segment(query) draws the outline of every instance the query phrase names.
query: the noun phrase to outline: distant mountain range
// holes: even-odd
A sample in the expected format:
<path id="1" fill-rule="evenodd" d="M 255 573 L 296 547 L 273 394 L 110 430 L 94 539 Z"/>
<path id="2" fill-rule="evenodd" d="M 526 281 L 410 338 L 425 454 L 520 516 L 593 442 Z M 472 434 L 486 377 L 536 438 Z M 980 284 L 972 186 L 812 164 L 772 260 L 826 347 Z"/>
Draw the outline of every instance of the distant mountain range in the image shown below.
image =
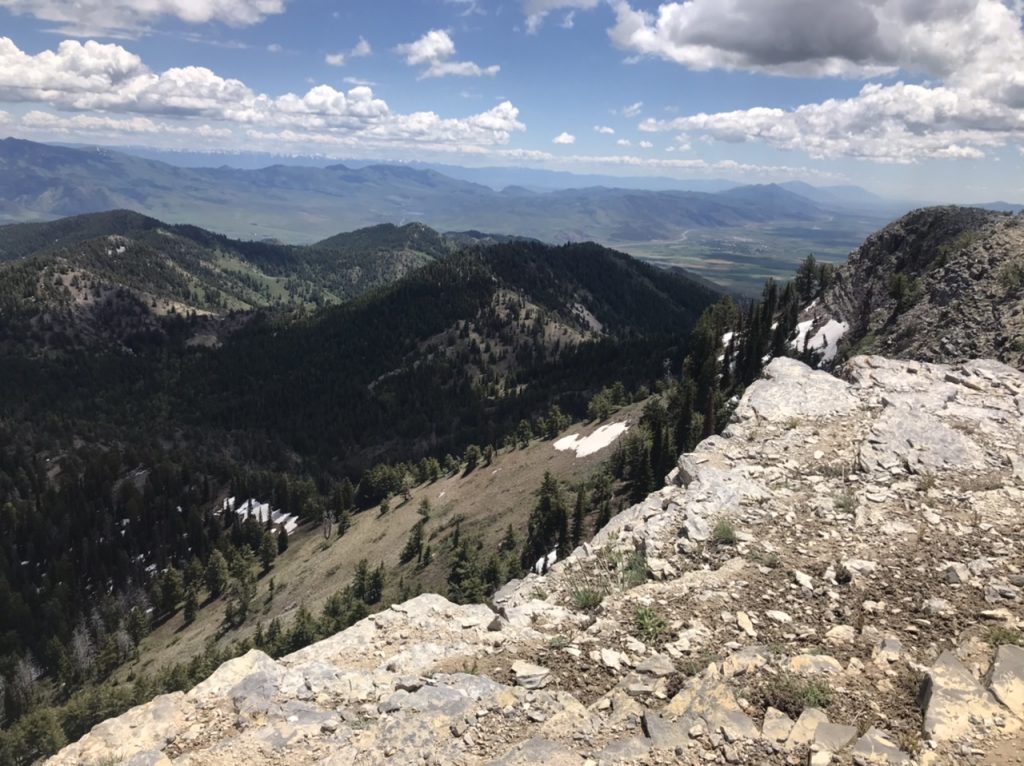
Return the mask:
<path id="1" fill-rule="evenodd" d="M 278 165 L 252 170 L 232 168 L 182 168 L 109 150 L 59 147 L 12 139 L 0 140 L 0 221 L 38 220 L 120 208 L 129 209 L 171 222 L 188 222 L 243 239 L 271 238 L 294 243 L 312 242 L 336 232 L 388 222 L 400 224 L 418 220 L 440 230 L 478 230 L 531 237 L 550 242 L 589 240 L 608 242 L 672 240 L 695 228 L 732 227 L 783 221 L 810 223 L 834 219 L 835 210 L 775 184 L 731 188 L 717 192 L 625 189 L 600 186 L 539 192 L 522 185 L 495 190 L 485 185 L 451 177 L 430 169 L 393 165 L 307 167 Z"/>

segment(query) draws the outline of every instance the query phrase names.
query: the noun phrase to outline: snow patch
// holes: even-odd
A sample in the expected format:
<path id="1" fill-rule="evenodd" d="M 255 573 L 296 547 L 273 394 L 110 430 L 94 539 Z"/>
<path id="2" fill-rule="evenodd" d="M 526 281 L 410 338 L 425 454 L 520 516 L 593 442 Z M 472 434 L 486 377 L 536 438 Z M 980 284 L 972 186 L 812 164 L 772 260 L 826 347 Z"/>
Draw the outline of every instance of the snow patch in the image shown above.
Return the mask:
<path id="1" fill-rule="evenodd" d="M 822 350 L 822 361 L 829 362 L 834 360 L 838 351 L 838 342 L 845 335 L 849 328 L 848 323 L 831 319 L 807 342 L 812 350 Z"/>
<path id="2" fill-rule="evenodd" d="M 554 449 L 561 451 L 574 450 L 577 457 L 585 457 L 598 452 L 609 446 L 630 428 L 626 422 L 620 422 L 601 426 L 589 435 L 584 437 L 579 434 L 574 434 L 563 437 L 554 442 Z"/>
<path id="3" fill-rule="evenodd" d="M 797 324 L 797 335 L 791 345 L 797 352 L 802 352 L 804 348 L 821 353 L 821 360 L 828 363 L 834 360 L 838 351 L 838 343 L 849 329 L 849 323 L 829 319 L 818 331 L 808 338 L 814 323 L 812 319 Z"/>
<path id="4" fill-rule="evenodd" d="M 538 559 L 533 566 L 533 571 L 538 574 L 542 574 L 548 570 L 557 560 L 557 549 Z"/>

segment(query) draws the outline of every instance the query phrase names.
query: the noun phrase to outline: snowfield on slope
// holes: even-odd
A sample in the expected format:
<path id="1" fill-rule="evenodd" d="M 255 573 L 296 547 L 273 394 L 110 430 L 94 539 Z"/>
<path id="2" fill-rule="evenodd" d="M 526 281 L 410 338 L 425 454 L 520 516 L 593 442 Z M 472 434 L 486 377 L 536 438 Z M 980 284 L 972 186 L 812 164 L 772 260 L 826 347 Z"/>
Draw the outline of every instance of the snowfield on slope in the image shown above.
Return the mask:
<path id="1" fill-rule="evenodd" d="M 585 457 L 596 453 L 611 445 L 615 440 L 628 431 L 629 425 L 624 422 L 603 425 L 589 435 L 585 436 L 574 434 L 563 437 L 554 442 L 554 448 L 559 451 L 574 450 L 577 457 Z"/>

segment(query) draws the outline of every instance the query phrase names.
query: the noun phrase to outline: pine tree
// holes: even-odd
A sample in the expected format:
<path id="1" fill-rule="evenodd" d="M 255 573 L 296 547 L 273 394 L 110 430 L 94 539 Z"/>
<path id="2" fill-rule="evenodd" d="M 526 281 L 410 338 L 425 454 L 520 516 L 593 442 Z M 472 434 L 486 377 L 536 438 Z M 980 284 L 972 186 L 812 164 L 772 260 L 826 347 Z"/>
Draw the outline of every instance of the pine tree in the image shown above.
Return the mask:
<path id="1" fill-rule="evenodd" d="M 546 471 L 537 495 L 537 502 L 531 514 L 528 524 L 527 538 L 522 555 L 523 567 L 531 567 L 534 561 L 547 554 L 559 541 L 563 531 L 567 526 L 567 509 L 558 482 L 550 472 Z"/>
<path id="2" fill-rule="evenodd" d="M 205 574 L 205 578 L 206 586 L 212 597 L 216 598 L 222 595 L 227 584 L 229 574 L 227 561 L 224 556 L 219 550 L 215 550 L 211 555 L 207 563 Z"/>
<path id="3" fill-rule="evenodd" d="M 475 549 L 467 539 L 460 545 L 449 569 L 448 584 L 448 598 L 456 604 L 479 603 L 486 599 L 486 592 Z"/>
<path id="4" fill-rule="evenodd" d="M 270 532 L 264 532 L 259 552 L 263 573 L 268 572 L 273 565 L 278 553 L 278 543 Z"/>
<path id="5" fill-rule="evenodd" d="M 421 559 L 423 548 L 423 532 L 426 519 L 422 519 L 411 528 L 406 544 L 400 554 L 400 563 L 404 564 L 416 559 Z"/>
<path id="6" fill-rule="evenodd" d="M 282 525 L 277 537 L 278 549 L 278 555 L 282 554 L 288 549 L 289 541 L 288 533 L 286 527 Z"/>
<path id="7" fill-rule="evenodd" d="M 350 518 L 350 513 L 347 509 L 341 511 L 338 517 L 337 532 L 337 537 L 343 537 L 349 528 L 351 523 Z"/>
<path id="8" fill-rule="evenodd" d="M 195 587 L 190 585 L 186 590 L 185 594 L 184 611 L 184 617 L 186 624 L 191 624 L 195 621 L 198 611 L 198 599 Z"/>
<path id="9" fill-rule="evenodd" d="M 585 491 L 582 485 L 578 489 L 575 503 L 571 533 L 571 542 L 573 548 L 579 546 L 583 539 L 585 531 Z"/>

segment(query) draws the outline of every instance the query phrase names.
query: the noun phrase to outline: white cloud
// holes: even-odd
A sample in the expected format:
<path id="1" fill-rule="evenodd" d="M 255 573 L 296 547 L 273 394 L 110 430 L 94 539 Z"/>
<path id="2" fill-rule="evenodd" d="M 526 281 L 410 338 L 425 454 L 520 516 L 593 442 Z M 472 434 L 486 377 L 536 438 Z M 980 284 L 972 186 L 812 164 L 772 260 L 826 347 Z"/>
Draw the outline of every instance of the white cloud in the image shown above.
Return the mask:
<path id="1" fill-rule="evenodd" d="M 639 141 L 639 146 L 644 149 L 649 149 L 653 148 L 654 144 L 652 142 L 645 140 Z"/>
<path id="2" fill-rule="evenodd" d="M 235 26 L 254 25 L 268 16 L 284 12 L 284 0 L 0 0 L 0 8 L 5 8 L 17 15 L 31 15 L 42 20 L 58 24 L 61 31 L 71 34 L 94 34 L 106 32 L 142 31 L 149 24 L 162 17 L 174 17 L 190 24 L 200 24 L 216 21 Z"/>
<path id="3" fill-rule="evenodd" d="M 748 71 L 784 76 L 865 78 L 904 75 L 903 80 L 866 84 L 855 96 L 802 105 L 792 109 L 762 107 L 712 114 L 693 114 L 675 119 L 644 121 L 641 129 L 681 131 L 720 141 L 761 141 L 781 149 L 801 151 L 815 158 L 853 157 L 878 162 L 907 163 L 926 158 L 948 159 L 985 157 L 987 151 L 1024 137 L 1024 37 L 1019 0 L 848 0 L 821 14 L 818 0 L 694 0 L 663 3 L 655 14 L 633 9 L 626 0 L 613 0 L 617 21 L 609 33 L 614 44 L 632 53 L 664 58 L 695 70 L 719 69 Z M 906 81 L 921 77 L 930 78 L 923 85 Z"/>
<path id="4" fill-rule="evenodd" d="M 623 147 L 627 147 L 631 146 L 631 140 L 623 138 L 617 140 L 616 143 L 619 146 Z"/>
<path id="5" fill-rule="evenodd" d="M 197 129 L 200 121 L 222 138 L 238 127 L 258 126 L 261 132 L 287 134 L 292 144 L 337 142 L 358 145 L 437 145 L 453 142 L 468 150 L 507 144 L 513 133 L 525 130 L 516 107 L 507 101 L 485 112 L 461 118 L 444 118 L 432 112 L 397 114 L 367 86 L 359 85 L 343 92 L 327 85 L 316 85 L 303 94 L 287 93 L 277 96 L 258 92 L 237 79 L 226 79 L 203 67 L 171 68 L 159 74 L 151 71 L 138 56 L 117 45 L 64 41 L 54 50 L 32 55 L 20 51 L 11 40 L 0 37 L 0 102 L 35 104 L 75 116 L 55 118 L 40 110 L 22 125 L 37 131 L 103 130 L 156 135 L 173 133 L 181 126 Z M 130 119 L 114 120 L 115 115 L 127 115 Z M 82 112 L 102 112 L 93 116 Z"/>
<path id="6" fill-rule="evenodd" d="M 732 69 L 798 76 L 845 76 L 868 77 L 899 70 L 946 78 L 977 57 L 995 59 L 1007 41 L 1019 34 L 1021 14 L 999 0 L 848 0 L 834 4 L 823 14 L 820 0 L 693 0 L 661 3 L 656 14 L 634 9 L 627 0 L 612 0 L 617 24 L 608 32 L 615 45 L 630 52 L 665 58 L 696 70 Z"/>
<path id="7" fill-rule="evenodd" d="M 570 11 L 565 15 L 561 24 L 559 25 L 564 29 L 573 29 L 575 22 L 575 15 L 576 11 Z"/>
<path id="8" fill-rule="evenodd" d="M 370 56 L 372 53 L 372 49 L 369 43 L 362 37 L 360 37 L 358 43 L 350 50 L 325 55 L 325 61 L 328 65 L 340 67 L 345 65 L 349 60 L 359 58 Z"/>
<path id="9" fill-rule="evenodd" d="M 575 136 L 567 132 L 563 132 L 557 136 L 553 139 L 553 143 L 561 145 L 569 145 L 574 144 L 576 140 Z"/>
<path id="10" fill-rule="evenodd" d="M 481 8 L 476 0 L 445 0 L 445 3 L 451 5 L 458 5 L 464 7 L 462 11 L 459 15 L 463 17 L 474 15 L 486 15 L 486 12 Z"/>
<path id="11" fill-rule="evenodd" d="M 594 130 L 598 133 L 604 135 L 614 135 L 615 133 L 614 128 L 607 126 L 594 126 Z"/>
<path id="12" fill-rule="evenodd" d="M 526 16 L 526 22 L 527 32 L 533 34 L 539 30 L 548 14 L 555 11 L 564 10 L 591 10 L 598 6 L 600 0 L 524 0 L 524 12 Z M 563 26 L 572 27 L 570 19 L 573 13 L 569 13 L 563 22 Z"/>
<path id="13" fill-rule="evenodd" d="M 639 127 L 645 131 L 682 131 L 686 134 L 699 134 L 724 142 L 759 140 L 781 149 L 801 151 L 816 159 L 850 157 L 888 163 L 909 163 L 921 158 L 978 158 L 984 155 L 984 149 L 1002 146 L 1013 135 L 1024 136 L 1024 116 L 1019 111 L 985 98 L 946 88 L 905 84 L 901 82 L 888 86 L 868 84 L 854 97 L 804 105 L 791 110 L 763 107 L 715 114 L 698 114 L 665 121 L 647 119 Z"/>
<path id="14" fill-rule="evenodd" d="M 276 54 L 283 52 L 283 46 L 278 43 L 272 43 L 267 45 L 267 51 L 271 53 Z"/>
<path id="15" fill-rule="evenodd" d="M 347 84 L 356 86 L 373 87 L 377 84 L 373 81 L 353 76 L 347 76 L 343 78 L 343 82 Z"/>
<path id="16" fill-rule="evenodd" d="M 622 115 L 628 118 L 633 118 L 639 115 L 642 111 L 643 107 L 643 101 L 638 101 L 622 109 Z"/>
<path id="17" fill-rule="evenodd" d="M 406 63 L 411 66 L 427 65 L 420 75 L 420 79 L 452 75 L 459 76 L 495 76 L 500 70 L 500 66 L 494 65 L 483 67 L 471 61 L 450 61 L 456 52 L 455 44 L 446 30 L 430 30 L 416 41 L 398 46 L 395 50 L 405 57 Z"/>
<path id="18" fill-rule="evenodd" d="M 21 125 L 31 128 L 45 130 L 50 133 L 78 135 L 84 132 L 97 132 L 110 135 L 117 134 L 135 134 L 195 136 L 206 138 L 229 138 L 233 132 L 227 128 L 215 128 L 209 125 L 199 125 L 169 124 L 155 121 L 146 117 L 115 118 L 102 116 L 80 114 L 69 117 L 33 110 L 21 117 Z"/>

